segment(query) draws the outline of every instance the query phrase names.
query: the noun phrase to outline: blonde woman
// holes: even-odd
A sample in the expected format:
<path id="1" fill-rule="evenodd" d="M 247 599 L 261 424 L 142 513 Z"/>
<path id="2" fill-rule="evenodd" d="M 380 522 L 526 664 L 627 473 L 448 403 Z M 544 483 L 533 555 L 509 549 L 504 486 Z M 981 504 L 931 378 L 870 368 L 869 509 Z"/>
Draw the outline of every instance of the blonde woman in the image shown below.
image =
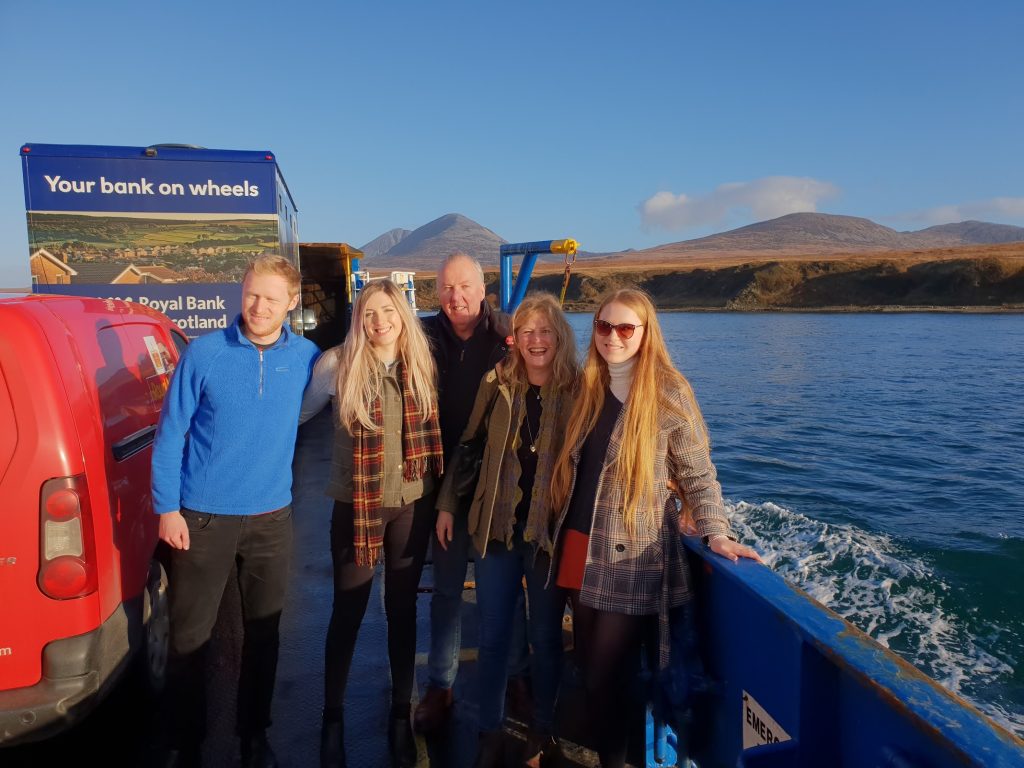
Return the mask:
<path id="1" fill-rule="evenodd" d="M 334 604 L 327 637 L 324 719 L 321 742 L 321 766 L 333 768 L 344 766 L 343 707 L 346 684 L 358 632 L 369 597 L 376 564 L 383 558 L 385 566 L 385 605 L 392 686 L 388 739 L 391 766 L 414 767 L 418 756 L 409 718 L 414 674 L 416 631 L 416 591 L 434 521 L 432 489 L 443 470 L 443 451 L 438 423 L 434 362 L 418 319 L 413 315 L 400 289 L 388 279 L 367 284 L 356 301 L 351 328 L 344 344 L 325 353 L 317 365 L 303 404 L 304 418 L 318 412 L 333 394 L 337 421 L 331 471 L 327 494 L 335 499 L 331 530 L 331 547 L 334 570 Z"/>
<path id="2" fill-rule="evenodd" d="M 666 611 L 690 601 L 689 576 L 679 532 L 683 524 L 670 487 L 676 487 L 706 544 L 714 551 L 735 561 L 739 556 L 760 559 L 754 550 L 735 541 L 731 536 L 710 451 L 708 433 L 690 384 L 671 362 L 651 299 L 640 291 L 623 288 L 605 297 L 597 310 L 580 389 L 553 472 L 551 493 L 553 509 L 559 510 L 555 533 L 557 584 L 568 590 L 573 605 L 577 655 L 583 672 L 592 731 L 603 768 L 625 765 L 627 712 L 623 695 L 631 657 L 646 639 L 648 650 L 657 647 L 659 620 L 667 620 Z"/>
<path id="3" fill-rule="evenodd" d="M 480 612 L 479 705 L 480 742 L 474 768 L 497 768 L 504 765 L 502 727 L 507 679 L 507 664 L 517 603 L 525 577 L 529 604 L 528 634 L 533 651 L 534 714 L 527 745 L 527 760 L 541 754 L 546 763 L 559 753 L 553 725 L 562 651 L 562 616 L 566 599 L 562 590 L 547 580 L 553 545 L 551 535 L 553 519 L 548 492 L 552 462 L 560 450 L 578 374 L 574 334 L 555 298 L 547 294 L 531 294 L 519 306 L 511 319 L 515 344 L 502 367 L 489 371 L 483 378 L 462 440 L 486 439 L 482 465 L 469 512 L 468 529 L 476 554 L 476 595 Z M 437 538 L 443 549 L 452 541 L 456 515 L 463 506 L 455 494 L 453 481 L 465 456 L 456 451 L 438 499 Z"/>

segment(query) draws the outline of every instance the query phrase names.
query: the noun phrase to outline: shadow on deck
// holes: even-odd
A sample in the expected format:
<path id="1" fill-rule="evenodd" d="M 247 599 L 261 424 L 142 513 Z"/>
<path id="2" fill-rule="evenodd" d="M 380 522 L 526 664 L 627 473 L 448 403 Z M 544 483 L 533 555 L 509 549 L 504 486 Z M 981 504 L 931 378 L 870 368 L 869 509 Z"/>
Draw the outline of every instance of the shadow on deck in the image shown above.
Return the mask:
<path id="1" fill-rule="evenodd" d="M 332 569 L 329 540 L 332 501 L 323 494 L 330 466 L 332 427 L 329 411 L 325 411 L 300 429 L 295 458 L 294 512 L 295 540 L 287 602 L 281 623 L 281 647 L 270 739 L 282 768 L 316 768 L 319 764 L 319 736 L 323 695 L 324 646 L 332 604 Z M 152 746 L 157 743 L 160 726 L 154 705 L 132 679 L 126 679 L 95 711 L 74 728 L 47 741 L 0 751 L 0 765 L 6 768 L 69 764 L 87 755 L 108 768 L 140 768 L 150 763 Z M 348 686 L 345 719 L 347 763 L 354 768 L 388 768 L 386 740 L 390 687 L 381 578 L 377 578 L 360 632 Z M 238 764 L 238 744 L 234 731 L 236 694 L 241 644 L 241 615 L 237 584 L 229 580 L 212 640 L 208 673 L 208 732 L 202 752 L 205 768 L 235 768 Z M 446 728 L 428 739 L 418 738 L 420 768 L 470 768 L 477 746 L 476 670 L 477 620 L 474 589 L 465 590 L 463 606 L 463 652 L 455 688 L 456 705 Z M 585 732 L 583 701 L 569 653 L 567 658 L 557 724 L 565 749 L 565 768 L 597 766 L 596 756 L 579 746 Z M 426 687 L 426 659 L 429 640 L 429 593 L 420 592 L 417 615 L 417 673 L 418 693 Z M 525 740 L 525 724 L 512 713 L 506 718 L 510 759 Z M 643 722 L 638 708 L 636 757 L 635 764 L 643 764 Z M 421 586 L 428 589 L 433 575 L 428 562 Z"/>
<path id="2" fill-rule="evenodd" d="M 301 428 L 295 463 L 295 550 L 289 588 L 289 604 L 283 617 L 281 653 L 271 738 L 283 766 L 317 766 L 323 687 L 323 653 L 332 600 L 332 577 L 328 535 L 332 503 L 323 493 L 330 464 L 331 423 L 328 410 Z M 390 694 L 382 579 L 377 577 L 360 632 L 348 686 L 345 715 L 346 747 L 349 765 L 387 767 L 386 733 Z M 420 766 L 435 768 L 470 768 L 477 746 L 476 668 L 477 620 L 474 590 L 464 592 L 461 662 L 455 688 L 454 713 L 444 730 L 427 738 L 419 737 Z M 557 721 L 565 750 L 564 767 L 597 766 L 595 755 L 579 745 L 584 739 L 583 700 L 569 652 L 567 659 Z M 417 615 L 417 691 L 425 691 L 427 650 L 429 646 L 429 592 L 420 591 Z M 505 726 L 510 755 L 514 755 L 525 741 L 526 724 L 508 711 Z M 420 588 L 428 591 L 432 579 L 432 568 L 428 561 Z M 642 737 L 643 721 L 639 711 L 635 731 Z M 636 750 L 642 764 L 642 740 Z M 230 727 L 231 718 L 220 721 Z M 472 580 L 472 564 L 467 579 Z"/>

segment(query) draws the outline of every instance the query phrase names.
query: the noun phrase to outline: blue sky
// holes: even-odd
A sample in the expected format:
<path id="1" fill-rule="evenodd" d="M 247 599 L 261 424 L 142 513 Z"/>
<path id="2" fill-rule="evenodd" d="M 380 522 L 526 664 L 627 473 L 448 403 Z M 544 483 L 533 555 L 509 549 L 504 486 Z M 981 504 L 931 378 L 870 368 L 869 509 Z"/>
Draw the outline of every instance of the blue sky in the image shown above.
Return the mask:
<path id="1" fill-rule="evenodd" d="M 6 106 L 0 133 L 0 286 L 28 285 L 28 249 L 18 148 L 23 142 L 139 145 L 166 142 L 275 152 L 297 203 L 300 239 L 362 244 L 393 227 L 415 228 L 448 212 L 463 213 L 511 241 L 575 237 L 586 250 L 607 251 L 683 240 L 803 209 L 863 216 L 901 230 L 972 218 L 1024 226 L 1024 45 L 1024 4 L 1013 2 L 767 2 L 444 2 L 145 2 L 0 2 L 0 76 Z"/>

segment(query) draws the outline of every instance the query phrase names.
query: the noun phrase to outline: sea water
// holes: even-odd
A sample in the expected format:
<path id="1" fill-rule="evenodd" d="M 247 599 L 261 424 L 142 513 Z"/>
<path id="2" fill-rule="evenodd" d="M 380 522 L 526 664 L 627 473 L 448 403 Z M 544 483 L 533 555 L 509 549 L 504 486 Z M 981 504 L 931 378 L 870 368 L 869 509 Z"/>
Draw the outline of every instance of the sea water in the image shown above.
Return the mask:
<path id="1" fill-rule="evenodd" d="M 693 384 L 711 433 L 713 454 L 734 530 L 762 553 L 770 568 L 1005 726 L 1024 737 L 1024 315 L 664 313 L 658 316 L 674 361 Z M 589 341 L 591 314 L 570 316 L 581 348 Z"/>

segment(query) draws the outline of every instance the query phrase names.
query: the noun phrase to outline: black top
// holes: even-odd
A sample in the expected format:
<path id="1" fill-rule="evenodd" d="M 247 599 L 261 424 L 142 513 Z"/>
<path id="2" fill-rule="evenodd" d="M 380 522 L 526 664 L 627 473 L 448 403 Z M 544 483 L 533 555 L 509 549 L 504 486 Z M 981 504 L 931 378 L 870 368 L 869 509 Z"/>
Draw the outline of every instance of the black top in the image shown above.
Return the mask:
<path id="1" fill-rule="evenodd" d="M 615 425 L 623 404 L 606 388 L 603 407 L 596 424 L 585 440 L 581 449 L 574 489 L 564 527 L 590 536 L 593 514 L 600 476 Z"/>
<path id="2" fill-rule="evenodd" d="M 515 518 L 517 527 L 526 522 L 532 498 L 532 492 L 537 466 L 537 453 L 529 448 L 532 443 L 535 447 L 539 442 L 539 430 L 543 405 L 539 393 L 540 388 L 529 385 L 525 393 L 526 411 L 519 433 L 521 443 L 517 453 L 521 469 L 519 484 L 523 496 L 515 511 Z"/>
<path id="3" fill-rule="evenodd" d="M 423 328 L 431 343 L 432 351 L 438 370 L 438 402 L 440 427 L 446 465 L 449 461 L 470 417 L 480 382 L 484 375 L 505 357 L 508 348 L 506 344 L 506 316 L 491 309 L 485 300 L 482 304 L 481 317 L 470 338 L 464 341 L 456 335 L 450 321 L 442 311 L 423 320 Z"/>

